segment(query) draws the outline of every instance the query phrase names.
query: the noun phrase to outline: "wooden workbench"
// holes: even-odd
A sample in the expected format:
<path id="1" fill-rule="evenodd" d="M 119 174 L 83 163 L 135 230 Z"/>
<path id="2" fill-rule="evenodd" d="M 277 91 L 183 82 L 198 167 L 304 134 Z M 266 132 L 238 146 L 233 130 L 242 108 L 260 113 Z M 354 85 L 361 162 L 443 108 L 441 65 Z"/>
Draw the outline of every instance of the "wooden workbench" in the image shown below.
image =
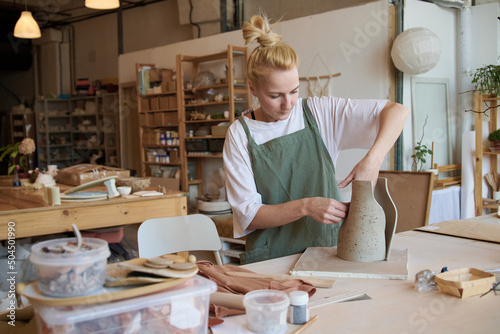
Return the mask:
<path id="1" fill-rule="evenodd" d="M 92 202 L 70 203 L 63 203 L 59 206 L 50 206 L 43 201 L 43 190 L 24 190 L 20 188 L 6 187 L 0 187 L 0 240 L 7 239 L 9 222 L 15 222 L 15 238 L 35 236 L 72 231 L 71 224 L 76 224 L 80 230 L 90 229 L 139 223 L 147 219 L 183 215 L 187 215 L 187 194 L 179 191 L 169 191 L 161 196 L 142 197 L 130 199 L 120 197 Z M 61 184 L 61 193 L 70 187 Z"/>
<path id="2" fill-rule="evenodd" d="M 337 278 L 337 283 L 331 289 L 318 289 L 311 299 L 311 303 L 327 297 L 340 295 L 352 291 L 361 291 L 372 299 L 330 304 L 310 309 L 310 316 L 319 315 L 319 319 L 303 333 L 327 334 L 332 333 L 495 333 L 500 327 L 500 317 L 498 317 L 498 307 L 500 303 L 500 296 L 492 292 L 483 297 L 475 296 L 462 299 L 435 290 L 419 292 L 414 289 L 415 273 L 427 269 L 438 272 L 445 266 L 450 270 L 469 267 L 485 270 L 498 268 L 500 264 L 500 244 L 416 231 L 408 231 L 394 235 L 393 249 L 408 249 L 409 253 L 408 261 L 409 278 L 405 280 L 394 280 L 351 278 Z M 301 255 L 299 254 L 250 264 L 243 267 L 262 274 L 287 274 Z M 225 323 L 212 329 L 214 333 L 246 333 L 246 317 L 242 316 L 224 317 Z M 289 324 L 286 333 L 293 333 L 300 326 Z"/>

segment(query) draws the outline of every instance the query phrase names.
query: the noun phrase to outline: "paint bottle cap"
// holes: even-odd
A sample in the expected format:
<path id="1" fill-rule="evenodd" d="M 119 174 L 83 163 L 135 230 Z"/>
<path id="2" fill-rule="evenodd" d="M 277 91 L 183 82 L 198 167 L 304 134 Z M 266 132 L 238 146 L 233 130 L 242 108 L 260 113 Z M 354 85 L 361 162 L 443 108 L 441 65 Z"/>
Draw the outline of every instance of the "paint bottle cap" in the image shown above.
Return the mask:
<path id="1" fill-rule="evenodd" d="M 292 291 L 294 292 L 290 292 L 289 296 L 291 305 L 306 305 L 308 302 L 309 297 L 307 292 L 303 291 Z"/>

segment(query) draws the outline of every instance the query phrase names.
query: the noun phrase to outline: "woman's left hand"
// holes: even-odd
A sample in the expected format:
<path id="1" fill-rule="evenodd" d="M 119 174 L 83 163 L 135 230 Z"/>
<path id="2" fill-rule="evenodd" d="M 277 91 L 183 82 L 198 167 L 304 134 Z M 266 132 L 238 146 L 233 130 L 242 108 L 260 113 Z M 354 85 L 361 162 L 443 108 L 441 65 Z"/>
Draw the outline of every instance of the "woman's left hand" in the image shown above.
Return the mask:
<path id="1" fill-rule="evenodd" d="M 343 188 L 349 185 L 352 180 L 367 180 L 372 182 L 372 186 L 375 187 L 378 177 L 379 170 L 381 163 L 376 162 L 367 155 L 356 165 L 350 173 L 344 180 L 339 183 L 338 187 Z"/>

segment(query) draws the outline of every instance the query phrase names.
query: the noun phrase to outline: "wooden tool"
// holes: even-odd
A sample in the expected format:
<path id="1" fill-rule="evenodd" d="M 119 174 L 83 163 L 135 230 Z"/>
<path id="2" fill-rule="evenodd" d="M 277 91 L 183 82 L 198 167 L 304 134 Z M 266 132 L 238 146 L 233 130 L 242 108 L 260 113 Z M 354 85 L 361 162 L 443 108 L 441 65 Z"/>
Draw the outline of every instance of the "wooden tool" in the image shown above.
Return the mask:
<path id="1" fill-rule="evenodd" d="M 138 265 L 125 262 L 117 264 L 118 266 L 135 271 L 169 278 L 182 278 L 191 277 L 195 275 L 198 271 L 198 267 L 196 266 L 190 269 L 186 270 L 178 270 L 166 268 L 162 269 L 155 269 L 146 267 L 141 264 Z"/>
<path id="2" fill-rule="evenodd" d="M 268 275 L 255 273 L 245 272 L 236 272 L 226 272 L 226 275 L 234 277 L 258 278 L 271 278 L 275 280 L 282 281 L 297 279 L 301 279 L 319 288 L 330 288 L 337 282 L 332 279 L 325 279 L 313 277 L 294 276 L 286 275 Z"/>
<path id="3" fill-rule="evenodd" d="M 116 197 L 119 196 L 115 184 L 115 180 L 119 176 L 110 176 L 95 180 L 91 181 L 87 183 L 77 186 L 66 191 L 60 196 L 61 200 L 66 202 L 85 201 L 93 201 Z M 103 184 L 107 187 L 107 192 L 98 191 L 90 192 L 80 192 L 87 189 Z"/>
<path id="4" fill-rule="evenodd" d="M 319 315 L 316 315 L 307 322 L 301 326 L 298 330 L 297 330 L 292 334 L 298 334 L 305 330 L 308 327 L 315 321 L 318 319 Z"/>
<path id="5" fill-rule="evenodd" d="M 245 310 L 245 305 L 244 307 L 243 301 L 244 295 L 238 295 L 230 293 L 220 292 L 215 292 L 210 295 L 209 300 L 210 300 L 210 304 L 213 304 L 226 307 L 228 308 L 241 310 Z"/>

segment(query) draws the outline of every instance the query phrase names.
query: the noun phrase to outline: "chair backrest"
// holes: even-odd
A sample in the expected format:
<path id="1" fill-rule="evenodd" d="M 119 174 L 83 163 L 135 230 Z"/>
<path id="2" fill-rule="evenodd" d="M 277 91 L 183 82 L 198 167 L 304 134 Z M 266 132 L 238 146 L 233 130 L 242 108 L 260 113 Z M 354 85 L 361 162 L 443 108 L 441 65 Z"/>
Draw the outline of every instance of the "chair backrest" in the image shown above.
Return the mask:
<path id="1" fill-rule="evenodd" d="M 443 188 L 451 186 L 461 186 L 461 164 L 456 164 L 440 166 L 434 163 L 434 169 L 438 169 L 438 176 L 435 181 L 435 185 L 434 188 Z M 439 175 L 441 173 L 446 173 L 446 175 L 440 178 Z"/>
<path id="2" fill-rule="evenodd" d="M 194 214 L 192 215 L 151 219 L 149 219 L 143 222 L 138 229 L 138 246 L 139 256 L 143 258 L 148 258 L 173 253 L 187 251 L 214 251 L 214 253 L 217 264 L 223 264 L 219 252 L 222 246 L 215 224 L 209 217 L 201 214 Z"/>

